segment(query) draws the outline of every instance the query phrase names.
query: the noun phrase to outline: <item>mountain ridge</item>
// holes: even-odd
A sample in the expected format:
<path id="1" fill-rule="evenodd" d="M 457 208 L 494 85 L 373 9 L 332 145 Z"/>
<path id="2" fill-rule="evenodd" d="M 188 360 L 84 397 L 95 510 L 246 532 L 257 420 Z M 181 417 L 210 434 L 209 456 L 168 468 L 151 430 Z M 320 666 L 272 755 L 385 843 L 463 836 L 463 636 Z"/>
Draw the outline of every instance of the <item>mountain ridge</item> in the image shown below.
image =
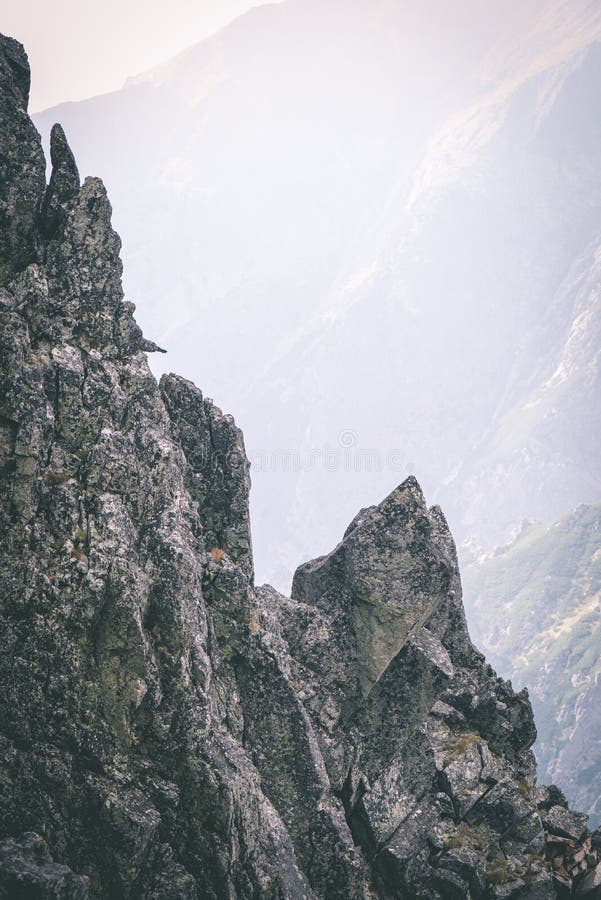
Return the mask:
<path id="1" fill-rule="evenodd" d="M 525 683 L 529 685 L 539 733 L 536 752 L 543 777 L 560 784 L 572 802 L 583 807 L 596 822 L 600 816 L 596 776 L 599 728 L 596 713 L 596 699 L 599 678 L 598 661 L 600 605 L 601 513 L 599 505 L 583 505 L 553 525 L 526 523 L 510 544 L 463 566 L 466 602 L 474 635 L 495 666 L 518 687 Z M 496 611 L 493 622 L 488 611 L 492 606 Z M 520 653 L 514 652 L 519 642 Z"/>
<path id="2" fill-rule="evenodd" d="M 104 184 L 94 177 L 81 181 L 62 127 L 54 125 L 51 136 L 52 175 L 47 186 L 40 138 L 27 114 L 28 64 L 21 45 L 0 36 L 0 162 L 0 218 L 9 225 L 0 244 L 1 385 L 0 398 L 0 525 L 3 534 L 0 598 L 0 896 L 65 900 L 198 900 L 206 898 L 358 898 L 554 898 L 573 888 L 592 898 L 598 893 L 600 840 L 555 788 L 538 788 L 531 746 L 536 734 L 528 696 L 497 677 L 471 643 L 465 622 L 455 544 L 440 508 L 428 507 L 416 479 L 408 478 L 379 504 L 358 514 L 332 554 L 297 570 L 293 599 L 254 585 L 248 502 L 250 478 L 241 431 L 190 382 L 173 374 L 154 379 L 145 355 L 156 346 L 145 339 L 122 289 L 120 249 Z"/>

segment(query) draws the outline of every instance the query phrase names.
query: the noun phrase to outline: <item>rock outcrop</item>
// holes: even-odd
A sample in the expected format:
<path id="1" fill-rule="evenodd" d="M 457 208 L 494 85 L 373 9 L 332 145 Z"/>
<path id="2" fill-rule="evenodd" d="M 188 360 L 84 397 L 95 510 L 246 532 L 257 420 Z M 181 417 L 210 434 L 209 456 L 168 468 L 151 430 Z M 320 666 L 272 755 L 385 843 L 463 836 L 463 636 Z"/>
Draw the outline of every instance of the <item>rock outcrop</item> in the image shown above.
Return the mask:
<path id="1" fill-rule="evenodd" d="M 551 898 L 574 883 L 591 897 L 598 888 L 596 836 L 550 792 L 537 795 L 533 743 L 535 731 L 528 697 L 497 677 L 468 639 L 453 541 L 440 509 L 428 509 L 416 480 L 408 479 L 379 506 L 360 512 L 332 554 L 298 569 L 291 600 L 266 587 L 254 588 L 248 509 L 249 475 L 241 433 L 196 387 L 172 374 L 156 384 L 144 354 L 155 345 L 144 339 L 121 289 L 120 241 L 112 229 L 110 205 L 100 181 L 80 178 L 61 128 L 52 132 L 53 174 L 46 188 L 40 140 L 26 115 L 28 67 L 20 44 L 0 38 L 1 163 L 0 314 L 2 329 L 0 412 L 0 899 L 197 900 L 208 898 Z"/>

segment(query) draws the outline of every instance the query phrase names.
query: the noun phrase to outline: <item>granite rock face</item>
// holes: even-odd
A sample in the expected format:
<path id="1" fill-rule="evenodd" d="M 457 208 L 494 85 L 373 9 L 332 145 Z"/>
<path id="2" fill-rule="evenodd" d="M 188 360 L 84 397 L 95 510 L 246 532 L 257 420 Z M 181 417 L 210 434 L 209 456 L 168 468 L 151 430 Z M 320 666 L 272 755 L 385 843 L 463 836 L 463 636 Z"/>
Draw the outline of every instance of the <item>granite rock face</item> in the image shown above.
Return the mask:
<path id="1" fill-rule="evenodd" d="M 40 197 L 45 187 L 45 166 L 40 137 L 27 114 L 27 107 L 30 84 L 30 73 L 26 55 L 18 42 L 9 38 L 3 38 L 0 59 L 0 276 L 4 278 L 35 259 L 37 209 Z"/>
<path id="2" fill-rule="evenodd" d="M 207 898 L 551 898 L 575 886 L 594 897 L 598 880 L 597 838 L 588 834 L 585 821 L 535 789 L 534 728 L 529 699 L 498 678 L 471 644 L 465 623 L 454 544 L 440 509 L 428 509 L 416 480 L 408 479 L 379 506 L 360 513 L 332 554 L 298 569 L 291 600 L 254 583 L 248 508 L 249 475 L 241 432 L 196 387 L 172 374 L 156 384 L 144 353 L 156 347 L 142 336 L 121 288 L 120 244 L 102 182 L 80 178 L 61 127 L 52 133 L 52 175 L 47 188 L 39 139 L 25 113 L 29 78 L 26 57 L 17 42 L 0 37 L 1 174 L 0 313 L 2 339 L 0 372 L 0 897 L 74 900 L 203 900 Z M 548 833 L 571 845 L 561 857 L 561 878 L 554 877 Z"/>

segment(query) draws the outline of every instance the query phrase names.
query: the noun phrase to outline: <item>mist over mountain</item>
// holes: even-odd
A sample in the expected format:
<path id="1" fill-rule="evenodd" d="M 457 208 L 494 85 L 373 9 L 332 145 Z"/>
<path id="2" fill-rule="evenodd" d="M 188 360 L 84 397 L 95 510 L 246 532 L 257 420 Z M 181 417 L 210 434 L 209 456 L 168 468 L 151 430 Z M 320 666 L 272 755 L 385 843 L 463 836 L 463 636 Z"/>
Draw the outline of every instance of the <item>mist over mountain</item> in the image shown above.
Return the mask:
<path id="1" fill-rule="evenodd" d="M 356 508 L 392 488 L 403 473 L 415 472 L 431 495 L 442 500 L 457 535 L 490 547 L 504 539 L 524 515 L 550 521 L 577 504 L 601 498 L 597 418 L 599 407 L 599 311 L 595 283 L 601 197 L 597 174 L 601 144 L 599 109 L 601 11 L 595 2 L 459 3 L 287 2 L 255 9 L 161 68 L 137 77 L 118 93 L 56 108 L 35 118 L 44 135 L 55 118 L 63 122 L 84 171 L 101 172 L 111 191 L 124 244 L 128 296 L 136 301 L 145 331 L 171 352 L 164 364 L 202 382 L 225 407 L 238 409 L 253 465 L 253 517 L 258 577 L 286 587 L 295 563 L 334 539 Z M 272 548 L 274 528 L 283 538 L 278 554 Z"/>
<path id="2" fill-rule="evenodd" d="M 538 733 L 537 756 L 542 778 L 561 785 L 573 802 L 589 813 L 595 821 L 601 820 L 601 799 L 599 789 L 601 723 L 599 713 L 599 692 L 601 685 L 601 505 L 582 506 L 550 526 L 527 522 L 507 545 L 462 567 L 468 613 L 474 637 L 480 646 L 485 646 L 491 662 L 510 677 L 516 689 L 527 684 L 534 709 Z"/>

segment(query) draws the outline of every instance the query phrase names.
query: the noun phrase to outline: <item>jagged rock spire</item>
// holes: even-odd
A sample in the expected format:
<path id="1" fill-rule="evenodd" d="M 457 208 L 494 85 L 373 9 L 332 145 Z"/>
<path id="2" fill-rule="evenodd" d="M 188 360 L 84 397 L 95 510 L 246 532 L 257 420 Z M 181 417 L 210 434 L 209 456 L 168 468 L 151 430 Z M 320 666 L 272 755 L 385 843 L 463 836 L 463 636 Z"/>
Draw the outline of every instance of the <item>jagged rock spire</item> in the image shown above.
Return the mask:
<path id="1" fill-rule="evenodd" d="M 529 699 L 498 678 L 468 641 L 454 545 L 440 510 L 428 507 L 414 478 L 357 517 L 334 552 L 298 571 L 293 600 L 253 586 L 248 507 L 248 467 L 239 430 L 189 383 L 170 375 L 158 385 L 149 370 L 132 304 L 122 302 L 120 247 L 104 185 L 88 177 L 80 189 L 76 166 L 60 126 L 52 131 L 53 172 L 42 215 L 44 232 L 36 231 L 44 185 L 40 141 L 26 115 L 26 59 L 20 45 L 1 39 L 0 61 L 0 262 L 9 274 L 0 297 L 0 897 L 18 896 L 90 900 L 277 900 L 404 900 L 408 899 L 550 900 L 556 896 L 544 842 L 569 869 L 562 884 L 597 885 L 598 847 L 585 826 L 549 792 L 537 803 L 532 745 L 535 733 Z"/>
<path id="2" fill-rule="evenodd" d="M 30 74 L 27 56 L 21 44 L 11 38 L 0 35 L 0 284 L 36 257 L 38 208 L 45 186 L 45 164 L 40 137 L 27 114 L 30 80 Z"/>
<path id="3" fill-rule="evenodd" d="M 0 34 L 0 78 L 2 82 L 4 96 L 14 101 L 26 113 L 28 104 L 31 78 L 28 58 L 22 45 L 14 39 Z"/>
<path id="4" fill-rule="evenodd" d="M 348 619 L 350 644 L 348 658 L 353 660 L 354 672 L 344 677 L 349 687 L 356 679 L 361 694 L 366 697 L 412 632 L 420 628 L 443 602 L 456 608 L 460 604 L 461 590 L 453 541 L 442 513 L 436 508 L 429 510 L 416 478 L 410 477 L 390 494 L 380 506 L 362 511 L 349 526 L 341 543 L 327 556 L 301 566 L 293 577 L 292 596 L 297 600 L 340 610 Z M 468 643 L 466 620 L 457 621 L 456 632 Z"/>
<path id="5" fill-rule="evenodd" d="M 44 197 L 41 213 L 41 228 L 45 237 L 49 239 L 57 237 L 66 219 L 66 211 L 65 207 L 77 194 L 80 188 L 80 181 L 78 169 L 72 152 L 69 146 L 62 126 L 57 123 L 52 127 L 50 139 L 50 151 L 52 166 L 52 171 L 50 181 Z"/>
<path id="6" fill-rule="evenodd" d="M 75 159 L 67 141 L 64 131 L 60 123 L 56 123 L 51 130 L 50 141 L 50 149 L 51 161 L 53 168 L 53 173 L 58 171 L 59 169 L 67 173 L 73 184 L 74 191 L 79 190 L 79 175 Z"/>

